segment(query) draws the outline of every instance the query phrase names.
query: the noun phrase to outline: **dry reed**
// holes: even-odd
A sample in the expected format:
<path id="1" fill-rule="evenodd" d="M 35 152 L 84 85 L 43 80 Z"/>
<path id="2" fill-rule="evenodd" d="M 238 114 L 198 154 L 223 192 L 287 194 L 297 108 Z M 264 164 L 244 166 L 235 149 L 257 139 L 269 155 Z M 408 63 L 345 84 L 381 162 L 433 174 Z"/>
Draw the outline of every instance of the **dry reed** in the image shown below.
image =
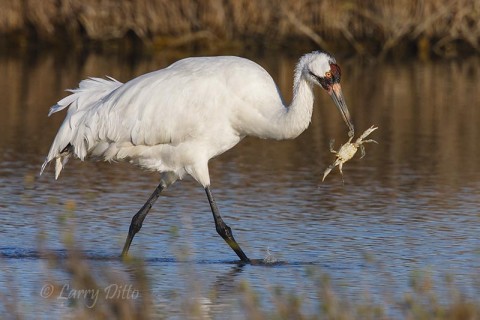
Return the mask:
<path id="1" fill-rule="evenodd" d="M 247 0 L 181 0 L 177 1 L 155 0 L 122 1 L 68 0 L 63 1 L 51 0 L 0 0 L 0 46 L 7 48 L 37 45 L 54 45 L 60 48 L 82 48 L 89 46 L 104 47 L 113 43 L 121 44 L 121 48 L 130 50 L 145 49 L 155 50 L 159 48 L 194 44 L 198 46 L 213 47 L 235 43 L 243 45 L 252 43 L 261 46 L 297 46 L 303 43 L 307 46 L 335 50 L 341 49 L 359 54 L 384 56 L 391 53 L 402 54 L 406 52 L 415 52 L 421 55 L 435 54 L 442 56 L 449 56 L 480 52 L 480 3 L 475 0 L 426 0 L 422 1 L 400 0 L 359 0 L 345 1 L 325 0 L 321 1 L 303 0 L 288 1 L 274 0 L 251 1 Z"/>

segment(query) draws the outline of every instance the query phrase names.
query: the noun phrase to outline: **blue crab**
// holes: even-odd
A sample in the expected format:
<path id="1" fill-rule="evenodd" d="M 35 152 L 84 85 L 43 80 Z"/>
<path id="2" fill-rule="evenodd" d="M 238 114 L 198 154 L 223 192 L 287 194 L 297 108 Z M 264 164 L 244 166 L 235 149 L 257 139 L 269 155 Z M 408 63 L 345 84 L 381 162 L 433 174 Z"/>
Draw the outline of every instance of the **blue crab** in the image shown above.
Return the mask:
<path id="1" fill-rule="evenodd" d="M 341 146 L 339 150 L 337 151 L 334 150 L 334 142 L 333 138 L 330 142 L 330 151 L 336 155 L 336 158 L 333 164 L 328 167 L 325 171 L 323 176 L 322 181 L 324 181 L 325 177 L 329 174 L 331 170 L 338 166 L 343 180 L 343 173 L 342 168 L 344 163 L 351 159 L 356 153 L 359 147 L 361 151 L 361 159 L 366 155 L 365 150 L 364 143 L 379 143 L 376 141 L 371 139 L 367 140 L 363 140 L 379 127 L 372 126 L 364 132 L 356 141 L 352 143 L 353 136 L 351 136 L 347 142 Z"/>

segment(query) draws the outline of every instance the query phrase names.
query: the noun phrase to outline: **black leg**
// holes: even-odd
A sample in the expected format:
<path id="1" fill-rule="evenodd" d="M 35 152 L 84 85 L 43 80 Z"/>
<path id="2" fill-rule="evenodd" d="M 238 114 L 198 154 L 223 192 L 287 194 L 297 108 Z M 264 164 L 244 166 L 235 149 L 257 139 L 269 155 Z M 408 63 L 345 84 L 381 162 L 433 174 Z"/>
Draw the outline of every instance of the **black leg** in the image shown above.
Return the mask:
<path id="1" fill-rule="evenodd" d="M 164 183 L 162 181 L 157 187 L 147 201 L 137 213 L 133 217 L 129 229 L 128 235 L 123 248 L 121 256 L 124 257 L 126 256 L 130 247 L 132 241 L 135 235 L 141 228 L 144 220 L 154 203 L 158 198 L 160 194 L 165 187 Z"/>
<path id="2" fill-rule="evenodd" d="M 235 252 L 238 256 L 243 262 L 250 263 L 250 259 L 247 257 L 238 244 L 235 240 L 233 236 L 231 228 L 227 226 L 220 215 L 218 208 L 208 185 L 205 189 L 211 208 L 215 222 L 216 229 L 218 233 L 227 243 Z"/>

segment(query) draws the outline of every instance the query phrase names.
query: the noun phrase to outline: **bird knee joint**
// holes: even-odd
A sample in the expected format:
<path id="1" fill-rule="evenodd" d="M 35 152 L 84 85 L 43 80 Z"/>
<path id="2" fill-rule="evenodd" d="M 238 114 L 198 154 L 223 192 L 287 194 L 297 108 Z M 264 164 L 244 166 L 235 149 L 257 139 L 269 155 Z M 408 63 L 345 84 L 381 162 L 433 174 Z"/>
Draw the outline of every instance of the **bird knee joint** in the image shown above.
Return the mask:
<path id="1" fill-rule="evenodd" d="M 131 233 L 135 234 L 141 229 L 142 225 L 142 223 L 137 223 L 139 222 L 132 221 L 132 222 L 129 229 L 129 233 Z"/>
<path id="2" fill-rule="evenodd" d="M 232 231 L 230 227 L 225 224 L 221 225 L 218 225 L 216 228 L 218 234 L 224 238 L 231 238 L 232 236 Z"/>

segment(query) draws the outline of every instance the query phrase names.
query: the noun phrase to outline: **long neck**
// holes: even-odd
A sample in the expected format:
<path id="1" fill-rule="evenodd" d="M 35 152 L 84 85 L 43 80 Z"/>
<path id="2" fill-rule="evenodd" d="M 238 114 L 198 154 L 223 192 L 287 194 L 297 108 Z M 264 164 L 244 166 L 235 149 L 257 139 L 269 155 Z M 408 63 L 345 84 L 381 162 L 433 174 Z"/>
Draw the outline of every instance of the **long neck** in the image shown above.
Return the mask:
<path id="1" fill-rule="evenodd" d="M 274 99 L 275 103 L 271 105 L 255 105 L 258 112 L 252 112 L 240 113 L 239 130 L 242 135 L 249 135 L 263 138 L 280 140 L 296 138 L 307 128 L 311 120 L 313 108 L 314 97 L 312 85 L 302 76 L 304 64 L 301 59 L 295 71 L 292 102 L 287 106 L 281 102 L 281 97 Z M 267 94 L 273 94 L 272 91 Z"/>
<path id="2" fill-rule="evenodd" d="M 311 120 L 313 109 L 314 97 L 312 84 L 303 77 L 301 75 L 301 70 L 296 69 L 294 80 L 293 97 L 291 103 L 281 115 L 279 120 L 283 128 L 285 139 L 293 139 L 302 133 L 308 126 Z"/>

